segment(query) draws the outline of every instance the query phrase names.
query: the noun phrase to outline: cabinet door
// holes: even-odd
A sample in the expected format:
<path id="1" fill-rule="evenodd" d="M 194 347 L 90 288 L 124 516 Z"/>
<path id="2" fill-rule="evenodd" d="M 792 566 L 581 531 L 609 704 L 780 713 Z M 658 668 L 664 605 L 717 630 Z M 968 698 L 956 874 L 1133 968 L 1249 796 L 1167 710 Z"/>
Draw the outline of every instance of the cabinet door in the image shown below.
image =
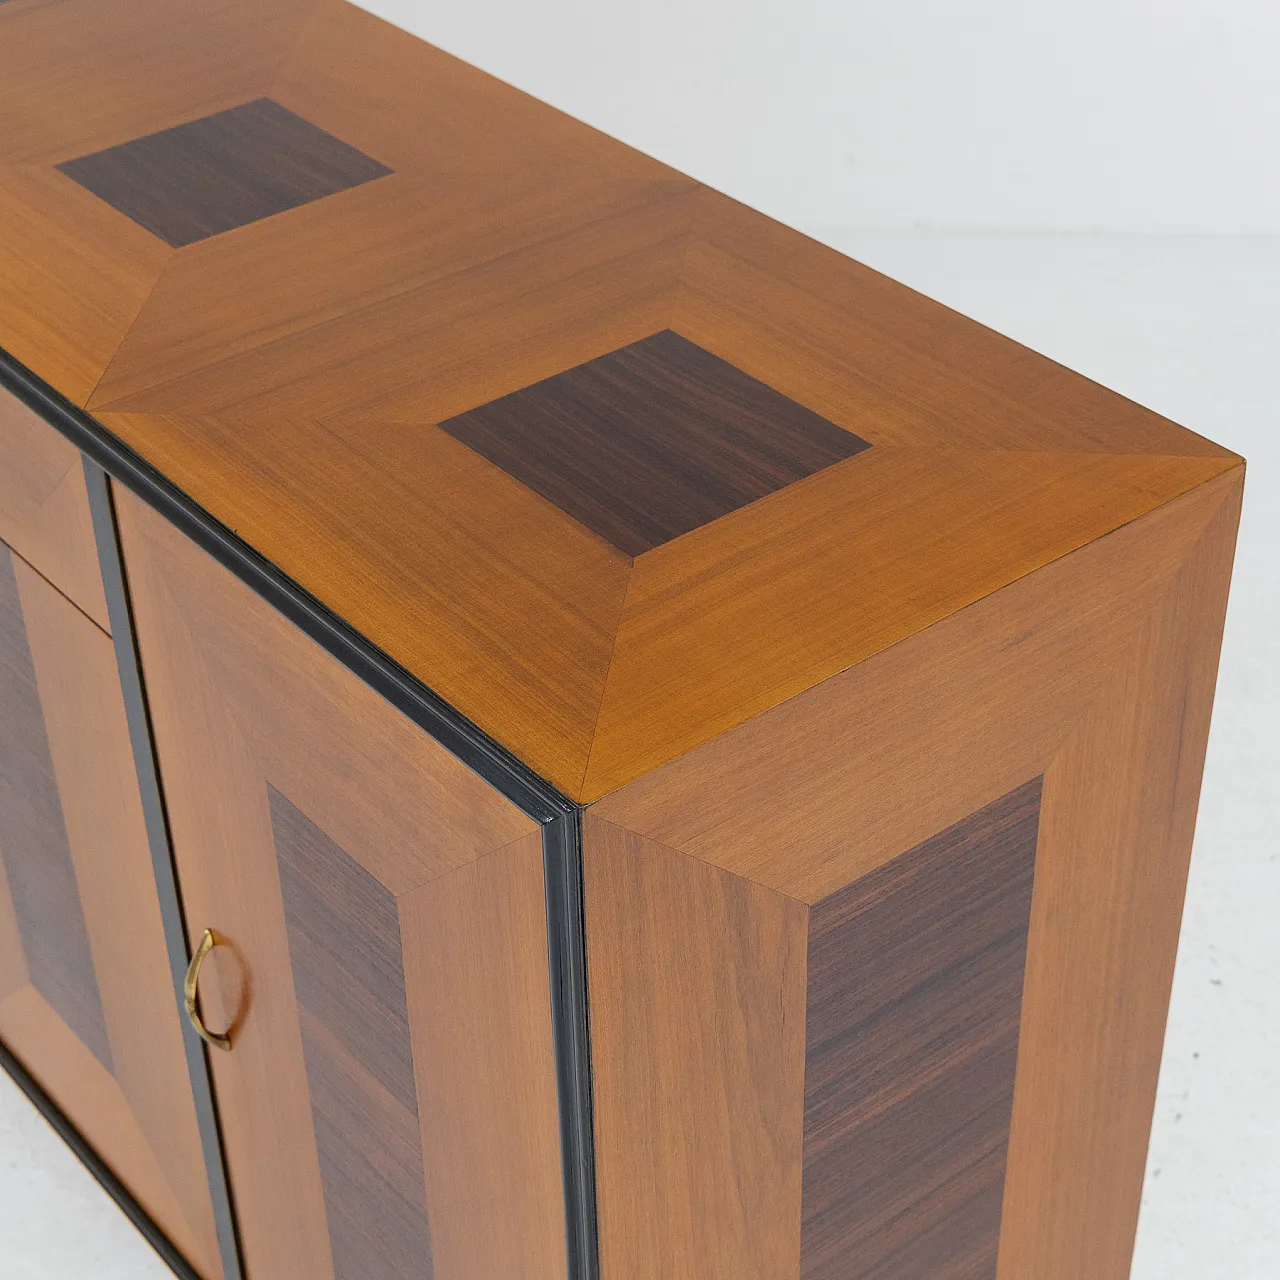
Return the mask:
<path id="1" fill-rule="evenodd" d="M 210 1054 L 248 1280 L 404 1280 L 562 1280 L 565 1274 L 564 1222 L 540 830 L 537 825 L 140 501 L 117 490 L 118 514 L 182 891 L 193 944 L 208 926 L 219 939 L 199 980 L 203 1016 L 213 1032 L 230 1028 L 231 1049 Z"/>
<path id="2" fill-rule="evenodd" d="M 221 1275 L 212 1208 L 161 916 L 111 638 L 4 545 L 0 543 L 0 1037 L 196 1268 L 210 1279 Z"/>

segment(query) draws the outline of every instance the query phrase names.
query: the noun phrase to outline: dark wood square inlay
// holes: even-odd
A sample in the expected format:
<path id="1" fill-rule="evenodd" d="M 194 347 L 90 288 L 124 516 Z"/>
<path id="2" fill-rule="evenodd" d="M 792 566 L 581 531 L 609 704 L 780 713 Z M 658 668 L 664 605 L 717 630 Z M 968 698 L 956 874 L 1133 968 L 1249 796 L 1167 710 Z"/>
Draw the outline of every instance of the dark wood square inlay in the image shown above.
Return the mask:
<path id="1" fill-rule="evenodd" d="M 795 402 L 669 329 L 445 421 L 441 428 L 630 556 L 638 555 L 870 447 L 868 442 Z"/>
<path id="2" fill-rule="evenodd" d="M 58 165 L 60 171 L 174 247 L 185 246 L 389 174 L 390 169 L 271 100 L 264 98 Z"/>

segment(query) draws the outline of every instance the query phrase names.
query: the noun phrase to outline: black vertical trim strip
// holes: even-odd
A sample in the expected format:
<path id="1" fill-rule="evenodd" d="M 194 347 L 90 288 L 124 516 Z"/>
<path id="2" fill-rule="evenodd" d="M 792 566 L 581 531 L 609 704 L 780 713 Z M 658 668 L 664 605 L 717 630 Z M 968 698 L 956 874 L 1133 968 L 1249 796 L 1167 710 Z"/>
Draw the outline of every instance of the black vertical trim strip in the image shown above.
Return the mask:
<path id="1" fill-rule="evenodd" d="M 0 1065 L 148 1242 L 160 1257 L 181 1280 L 203 1280 L 88 1142 L 6 1046 L 0 1041 Z"/>
<path id="2" fill-rule="evenodd" d="M 221 1134 L 204 1045 L 185 1017 L 183 984 L 189 958 L 186 928 L 150 716 L 111 491 L 105 471 L 86 457 L 81 457 L 84 472 L 117 663 L 170 964 L 213 1209 L 224 1280 L 240 1280 L 242 1269 L 228 1182 L 222 1156 Z"/>
<path id="3" fill-rule="evenodd" d="M 569 1280 L 598 1280 L 599 1272 L 585 942 L 581 812 L 574 807 L 543 827 L 543 848 L 552 1003 L 552 1019 L 555 1036 L 565 1202 Z"/>
<path id="4" fill-rule="evenodd" d="M 599 1280 L 582 873 L 581 809 L 231 531 L 138 454 L 0 348 L 0 383 L 80 449 L 92 463 L 147 503 L 441 745 L 542 826 L 546 888 L 551 1010 L 556 1056 L 566 1221 L 568 1280 Z"/>

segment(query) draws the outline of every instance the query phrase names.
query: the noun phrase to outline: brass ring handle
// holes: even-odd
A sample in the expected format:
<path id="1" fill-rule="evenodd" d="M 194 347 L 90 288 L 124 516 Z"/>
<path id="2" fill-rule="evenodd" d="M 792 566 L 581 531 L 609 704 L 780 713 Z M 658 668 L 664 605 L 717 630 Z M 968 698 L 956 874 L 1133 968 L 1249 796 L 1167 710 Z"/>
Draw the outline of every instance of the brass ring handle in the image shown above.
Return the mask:
<path id="1" fill-rule="evenodd" d="M 229 1035 L 210 1032 L 203 1023 L 196 1006 L 197 986 L 201 969 L 206 958 L 220 940 L 211 929 L 207 928 L 195 953 L 192 957 L 184 978 L 184 1000 L 186 1013 L 193 1028 L 206 1043 L 228 1052 L 232 1047 Z"/>

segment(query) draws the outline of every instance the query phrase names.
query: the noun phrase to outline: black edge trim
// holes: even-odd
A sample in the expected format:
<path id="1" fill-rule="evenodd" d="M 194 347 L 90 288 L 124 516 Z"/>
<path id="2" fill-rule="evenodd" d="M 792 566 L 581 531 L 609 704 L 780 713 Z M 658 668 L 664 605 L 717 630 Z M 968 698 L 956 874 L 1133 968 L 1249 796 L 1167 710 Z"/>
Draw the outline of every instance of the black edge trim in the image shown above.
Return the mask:
<path id="1" fill-rule="evenodd" d="M 146 694 L 110 486 L 105 471 L 89 458 L 81 457 L 111 629 L 171 971 L 210 1192 L 224 1280 L 240 1280 L 243 1271 L 228 1181 L 222 1155 L 222 1139 L 205 1047 L 183 1013 L 183 983 L 189 959 L 185 916 L 179 891 L 167 813 L 155 750 L 150 710 Z"/>
<path id="2" fill-rule="evenodd" d="M 307 635 L 541 826 L 543 831 L 552 1022 L 556 1054 L 568 1253 L 568 1280 L 599 1280 L 587 1003 L 580 807 L 537 774 L 213 516 L 121 440 L 0 347 L 0 384 L 74 444 L 88 459 L 151 506 Z"/>
<path id="3" fill-rule="evenodd" d="M 599 1275 L 591 1078 L 583 898 L 583 859 L 581 813 L 576 810 L 543 827 L 543 853 L 554 1029 L 568 1238 L 569 1280 L 596 1280 Z"/>
<path id="4" fill-rule="evenodd" d="M 0 1041 L 0 1065 L 144 1237 L 160 1257 L 181 1280 L 203 1280 L 97 1153 L 84 1137 L 8 1048 Z"/>

